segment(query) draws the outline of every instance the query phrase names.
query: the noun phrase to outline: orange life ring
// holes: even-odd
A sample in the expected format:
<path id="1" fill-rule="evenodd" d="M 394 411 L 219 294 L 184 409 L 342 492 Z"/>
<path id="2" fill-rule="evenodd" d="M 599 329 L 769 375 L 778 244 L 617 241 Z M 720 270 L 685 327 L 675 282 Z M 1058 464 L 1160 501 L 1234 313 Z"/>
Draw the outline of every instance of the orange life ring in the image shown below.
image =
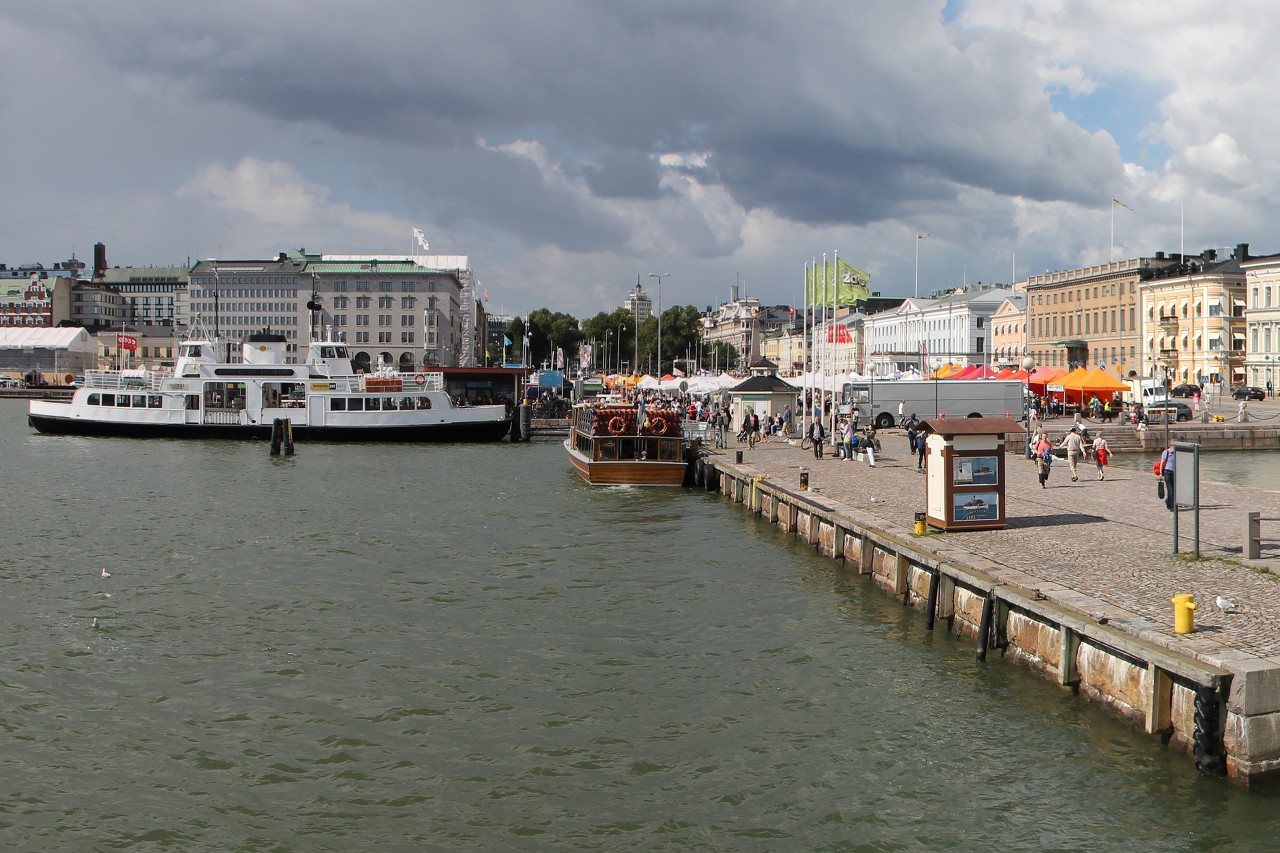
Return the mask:
<path id="1" fill-rule="evenodd" d="M 614 435 L 620 435 L 625 431 L 626 423 L 624 419 L 620 416 L 614 416 L 608 423 L 607 427 L 609 432 Z"/>
<path id="2" fill-rule="evenodd" d="M 426 384 L 426 377 L 424 373 L 419 373 L 414 376 L 414 380 L 417 385 L 421 387 Z"/>
<path id="3" fill-rule="evenodd" d="M 650 420 L 650 432 L 655 435 L 665 435 L 667 431 L 668 425 L 665 419 L 661 417 L 655 417 Z"/>

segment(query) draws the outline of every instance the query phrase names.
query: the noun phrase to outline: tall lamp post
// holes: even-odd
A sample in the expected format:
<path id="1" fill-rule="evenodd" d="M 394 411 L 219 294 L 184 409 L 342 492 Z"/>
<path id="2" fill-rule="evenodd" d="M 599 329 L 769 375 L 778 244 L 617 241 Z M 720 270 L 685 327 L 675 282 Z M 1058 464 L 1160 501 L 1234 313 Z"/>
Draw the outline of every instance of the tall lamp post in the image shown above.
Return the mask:
<path id="1" fill-rule="evenodd" d="M 623 332 L 625 327 L 625 323 L 618 324 L 617 349 L 618 375 L 622 374 L 622 350 Z"/>
<path id="2" fill-rule="evenodd" d="M 662 324 L 661 311 L 662 313 L 662 304 L 661 293 L 662 279 L 671 275 L 670 273 L 657 274 L 655 273 L 648 273 L 649 277 L 657 278 L 658 282 L 657 323 L 657 361 L 656 370 L 660 380 L 662 375 L 661 367 L 662 353 L 662 338 L 661 334 Z"/>
<path id="3" fill-rule="evenodd" d="M 918 298 L 919 289 L 918 288 L 918 277 L 919 261 L 920 241 L 929 237 L 931 234 L 917 234 L 915 248 L 915 279 L 914 296 Z"/>
<path id="4" fill-rule="evenodd" d="M 607 374 L 609 363 L 609 339 L 613 329 L 607 329 L 605 332 L 605 341 L 604 358 L 602 363 L 603 369 L 603 373 Z"/>
<path id="5" fill-rule="evenodd" d="M 1029 384 L 1024 390 L 1023 394 L 1024 406 L 1024 422 L 1027 439 L 1025 451 L 1026 458 L 1030 459 L 1034 458 L 1034 454 L 1031 444 L 1030 419 L 1030 398 L 1028 393 L 1029 389 Z M 1036 362 L 1032 356 L 1028 354 L 1021 362 L 1021 367 L 1029 375 L 1035 370 Z"/>

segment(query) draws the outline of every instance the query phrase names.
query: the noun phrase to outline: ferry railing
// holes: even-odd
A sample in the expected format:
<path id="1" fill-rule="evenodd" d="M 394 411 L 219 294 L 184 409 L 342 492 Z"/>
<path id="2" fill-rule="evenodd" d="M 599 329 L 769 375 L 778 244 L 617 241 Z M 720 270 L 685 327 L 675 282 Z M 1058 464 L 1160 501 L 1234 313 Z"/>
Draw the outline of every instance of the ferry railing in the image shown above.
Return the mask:
<path id="1" fill-rule="evenodd" d="M 101 388 L 105 390 L 120 390 L 157 391 L 161 390 L 164 379 L 171 374 L 167 371 L 154 372 L 150 371 L 143 374 L 132 374 L 111 370 L 89 370 L 84 373 L 86 387 Z"/>
<path id="2" fill-rule="evenodd" d="M 207 425 L 238 425 L 240 422 L 240 413 L 238 410 L 216 409 L 211 409 L 205 408 L 203 416 L 203 423 Z"/>

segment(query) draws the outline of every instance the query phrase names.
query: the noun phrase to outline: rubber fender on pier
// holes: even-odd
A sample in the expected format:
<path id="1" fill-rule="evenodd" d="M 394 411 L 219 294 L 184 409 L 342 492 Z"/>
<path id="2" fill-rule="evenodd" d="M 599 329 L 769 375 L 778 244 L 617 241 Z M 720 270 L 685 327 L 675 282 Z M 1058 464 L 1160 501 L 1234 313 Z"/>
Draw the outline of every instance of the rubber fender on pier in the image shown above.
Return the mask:
<path id="1" fill-rule="evenodd" d="M 705 460 L 699 456 L 694 462 L 693 467 L 693 480 L 695 486 L 703 486 L 705 477 Z"/>
<path id="2" fill-rule="evenodd" d="M 1223 746 L 1220 731 L 1220 698 L 1217 690 L 1212 687 L 1202 686 L 1195 689 L 1192 742 L 1196 768 L 1204 776 L 1221 776 L 1225 771 L 1225 761 L 1223 755 Z"/>
<path id="3" fill-rule="evenodd" d="M 704 469 L 703 476 L 705 489 L 709 491 L 717 491 L 719 488 L 719 480 L 720 476 L 718 470 L 712 462 L 704 460 Z"/>

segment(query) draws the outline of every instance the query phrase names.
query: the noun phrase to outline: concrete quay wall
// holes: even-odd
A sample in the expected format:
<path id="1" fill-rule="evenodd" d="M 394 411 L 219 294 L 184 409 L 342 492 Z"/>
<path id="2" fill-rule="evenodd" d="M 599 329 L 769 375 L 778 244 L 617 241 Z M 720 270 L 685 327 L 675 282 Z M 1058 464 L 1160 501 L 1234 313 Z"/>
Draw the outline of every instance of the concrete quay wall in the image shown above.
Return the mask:
<path id="1" fill-rule="evenodd" d="M 1096 598 L 953 546 L 943 538 L 922 535 L 829 497 L 784 486 L 758 468 L 717 458 L 706 460 L 699 479 L 701 484 L 802 540 L 822 554 L 923 612 L 926 629 L 943 619 L 948 629 L 977 639 L 975 651 L 981 661 L 991 649 L 1038 672 L 1055 683 L 1101 705 L 1170 746 L 1194 755 L 1197 768 L 1209 775 L 1224 773 L 1241 784 L 1253 784 L 1280 776 L 1280 660 L 1207 643 L 1184 642 L 1153 621 Z"/>

